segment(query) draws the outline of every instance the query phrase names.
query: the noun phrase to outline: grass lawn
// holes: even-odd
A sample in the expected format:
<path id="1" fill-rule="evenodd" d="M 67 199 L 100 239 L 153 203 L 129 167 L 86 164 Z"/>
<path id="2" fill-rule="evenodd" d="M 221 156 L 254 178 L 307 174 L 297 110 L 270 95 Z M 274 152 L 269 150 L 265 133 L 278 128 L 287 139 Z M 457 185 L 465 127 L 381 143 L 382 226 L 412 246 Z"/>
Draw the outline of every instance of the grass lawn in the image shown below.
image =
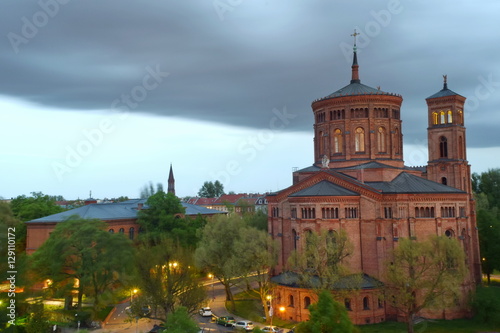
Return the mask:
<path id="1" fill-rule="evenodd" d="M 461 319 L 456 320 L 438 320 L 426 321 L 415 325 L 415 333 L 467 333 L 490 332 L 500 332 L 500 326 L 496 327 L 475 320 Z M 235 295 L 235 300 L 236 308 L 234 314 L 255 322 L 259 322 L 264 323 L 262 306 L 255 292 L 243 292 Z M 402 333 L 406 332 L 406 323 L 385 322 L 384 323 L 358 326 L 362 333 Z M 286 328 L 291 328 L 298 323 L 283 321 L 275 317 L 272 324 Z M 500 299 L 500 288 L 493 287 L 498 294 Z M 229 304 L 226 305 L 229 310 Z"/>

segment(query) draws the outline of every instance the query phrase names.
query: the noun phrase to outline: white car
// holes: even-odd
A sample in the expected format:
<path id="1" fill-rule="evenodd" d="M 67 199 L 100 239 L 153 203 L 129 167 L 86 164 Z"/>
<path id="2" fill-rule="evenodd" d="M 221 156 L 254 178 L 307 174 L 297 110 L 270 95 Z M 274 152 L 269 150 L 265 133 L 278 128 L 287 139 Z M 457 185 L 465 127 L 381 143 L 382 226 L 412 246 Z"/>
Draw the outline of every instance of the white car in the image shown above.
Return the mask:
<path id="1" fill-rule="evenodd" d="M 252 331 L 254 328 L 253 322 L 249 321 L 238 321 L 233 324 L 234 329 L 235 328 L 242 328 L 246 330 L 247 331 Z"/>
<path id="2" fill-rule="evenodd" d="M 212 312 L 210 307 L 204 307 L 199 310 L 199 314 L 204 317 L 210 317 L 212 316 Z"/>
<path id="3" fill-rule="evenodd" d="M 281 333 L 282 331 L 282 330 L 275 326 L 266 326 L 260 330 L 263 330 L 261 331 L 268 333 L 266 332 L 275 333 Z"/>

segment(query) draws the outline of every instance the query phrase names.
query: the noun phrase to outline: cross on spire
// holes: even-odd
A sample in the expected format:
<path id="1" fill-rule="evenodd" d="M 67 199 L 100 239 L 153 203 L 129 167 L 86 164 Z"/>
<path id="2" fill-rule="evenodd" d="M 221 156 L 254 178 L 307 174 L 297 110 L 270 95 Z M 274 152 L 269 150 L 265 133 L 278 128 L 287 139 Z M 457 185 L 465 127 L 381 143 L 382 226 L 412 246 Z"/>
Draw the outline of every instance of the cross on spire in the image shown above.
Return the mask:
<path id="1" fill-rule="evenodd" d="M 360 33 L 357 33 L 356 29 L 354 29 L 354 33 L 350 35 L 354 37 L 354 49 L 356 49 L 356 38 L 359 34 L 360 36 Z"/>

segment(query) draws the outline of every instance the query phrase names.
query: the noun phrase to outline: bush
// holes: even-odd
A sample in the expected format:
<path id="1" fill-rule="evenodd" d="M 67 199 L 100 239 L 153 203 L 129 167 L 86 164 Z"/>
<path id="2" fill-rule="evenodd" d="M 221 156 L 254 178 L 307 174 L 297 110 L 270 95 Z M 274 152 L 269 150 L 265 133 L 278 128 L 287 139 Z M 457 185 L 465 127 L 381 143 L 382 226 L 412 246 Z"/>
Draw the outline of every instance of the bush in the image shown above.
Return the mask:
<path id="1" fill-rule="evenodd" d="M 473 308 L 475 312 L 475 318 L 477 321 L 486 323 L 494 325 L 500 325 L 500 288 L 498 287 L 488 286 L 490 287 L 481 287 L 477 288 L 476 293 L 473 299 L 472 304 Z"/>

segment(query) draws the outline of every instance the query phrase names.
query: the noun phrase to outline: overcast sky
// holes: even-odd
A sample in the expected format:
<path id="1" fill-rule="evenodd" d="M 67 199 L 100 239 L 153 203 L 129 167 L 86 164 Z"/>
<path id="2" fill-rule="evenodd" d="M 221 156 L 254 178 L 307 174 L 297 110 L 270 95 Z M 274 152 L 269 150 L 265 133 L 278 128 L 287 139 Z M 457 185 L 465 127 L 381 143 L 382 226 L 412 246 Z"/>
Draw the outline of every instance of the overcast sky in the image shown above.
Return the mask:
<path id="1" fill-rule="evenodd" d="M 427 163 L 427 111 L 425 99 L 442 88 L 442 75 L 447 73 L 449 89 L 468 98 L 465 109 L 469 160 L 475 173 L 500 166 L 500 19 L 500 1 L 430 1 L 222 0 L 192 1 L 166 0 L 111 0 L 107 1 L 47 0 L 34 1 L 2 0 L 0 6 L 0 196 L 7 198 L 38 191 L 71 199 L 88 197 L 90 190 L 94 197 L 138 196 L 141 187 L 149 181 L 166 184 L 170 162 L 174 167 L 177 195 L 195 195 L 205 180 L 221 179 L 227 191 L 244 192 L 274 191 L 291 185 L 291 169 L 313 164 L 313 120 L 311 102 L 349 84 L 354 29 L 358 30 L 358 56 L 361 83 L 403 95 L 402 112 L 406 165 L 423 165 Z"/>

